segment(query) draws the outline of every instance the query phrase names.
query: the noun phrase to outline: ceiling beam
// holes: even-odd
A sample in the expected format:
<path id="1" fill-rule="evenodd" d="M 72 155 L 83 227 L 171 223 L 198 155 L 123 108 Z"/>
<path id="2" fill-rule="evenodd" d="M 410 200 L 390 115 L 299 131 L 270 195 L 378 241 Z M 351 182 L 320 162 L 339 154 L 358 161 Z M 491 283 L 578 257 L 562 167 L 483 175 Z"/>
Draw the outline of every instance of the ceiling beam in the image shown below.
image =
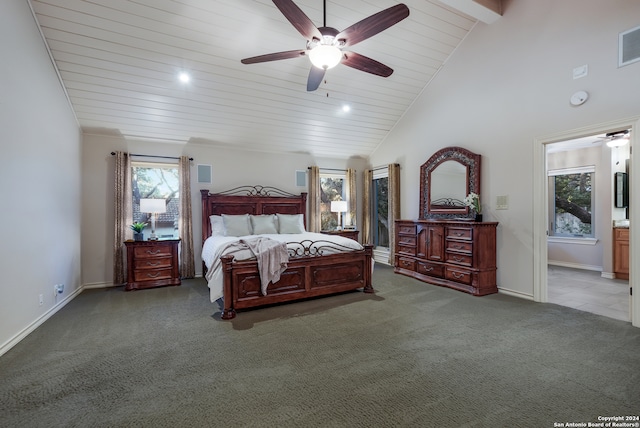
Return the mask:
<path id="1" fill-rule="evenodd" d="M 487 24 L 490 24 L 494 22 L 502 16 L 502 0 L 440 0 L 441 2 L 458 10 L 474 18 Z"/>

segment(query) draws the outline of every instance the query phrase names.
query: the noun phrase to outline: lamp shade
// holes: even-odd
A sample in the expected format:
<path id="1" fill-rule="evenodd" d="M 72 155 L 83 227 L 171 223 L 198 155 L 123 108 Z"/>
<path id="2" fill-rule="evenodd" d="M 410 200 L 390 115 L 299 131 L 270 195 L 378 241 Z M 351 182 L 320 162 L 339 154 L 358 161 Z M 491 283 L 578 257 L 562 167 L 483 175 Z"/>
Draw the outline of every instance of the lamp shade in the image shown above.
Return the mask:
<path id="1" fill-rule="evenodd" d="M 166 213 L 166 203 L 164 199 L 140 199 L 140 211 L 148 213 Z"/>
<path id="2" fill-rule="evenodd" d="M 332 201 L 331 204 L 331 212 L 346 212 L 347 210 L 347 202 L 345 201 Z"/>
<path id="3" fill-rule="evenodd" d="M 334 67 L 341 61 L 342 57 L 342 51 L 338 48 L 334 46 L 328 45 L 318 45 L 312 49 L 309 53 L 309 57 L 311 62 L 315 67 L 323 69 L 329 69 Z"/>

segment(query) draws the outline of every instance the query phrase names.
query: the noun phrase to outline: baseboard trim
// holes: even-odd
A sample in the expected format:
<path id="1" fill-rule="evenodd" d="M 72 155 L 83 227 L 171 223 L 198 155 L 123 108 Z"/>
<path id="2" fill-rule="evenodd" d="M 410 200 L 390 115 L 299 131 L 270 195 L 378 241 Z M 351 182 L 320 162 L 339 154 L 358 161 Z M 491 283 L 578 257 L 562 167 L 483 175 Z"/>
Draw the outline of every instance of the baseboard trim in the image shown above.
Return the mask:
<path id="1" fill-rule="evenodd" d="M 88 283 L 83 285 L 83 289 L 100 289 L 116 287 L 120 287 L 124 285 L 125 284 L 119 284 L 121 285 L 110 283 L 112 282 L 96 282 L 94 283 Z M 201 272 L 199 273 L 195 272 L 194 278 L 202 278 L 203 276 Z"/>
<path id="2" fill-rule="evenodd" d="M 83 289 L 101 289 L 105 288 L 118 287 L 122 285 L 117 285 L 110 282 L 97 282 L 95 283 L 91 283 L 85 284 L 83 285 Z"/>
<path id="3" fill-rule="evenodd" d="M 602 272 L 603 268 L 602 266 L 588 265 L 579 263 L 575 263 L 559 261 L 555 261 L 549 260 L 547 265 L 551 265 L 572 268 L 586 270 Z"/>
<path id="4" fill-rule="evenodd" d="M 519 291 L 511 290 L 499 287 L 498 289 L 500 294 L 503 294 L 527 300 L 534 301 L 534 299 L 533 295 L 524 293 Z"/>
<path id="5" fill-rule="evenodd" d="M 26 337 L 65 306 L 78 295 L 82 292 L 83 288 L 82 286 L 56 304 L 26 327 L 0 346 L 0 356 L 3 355 L 15 346 Z"/>

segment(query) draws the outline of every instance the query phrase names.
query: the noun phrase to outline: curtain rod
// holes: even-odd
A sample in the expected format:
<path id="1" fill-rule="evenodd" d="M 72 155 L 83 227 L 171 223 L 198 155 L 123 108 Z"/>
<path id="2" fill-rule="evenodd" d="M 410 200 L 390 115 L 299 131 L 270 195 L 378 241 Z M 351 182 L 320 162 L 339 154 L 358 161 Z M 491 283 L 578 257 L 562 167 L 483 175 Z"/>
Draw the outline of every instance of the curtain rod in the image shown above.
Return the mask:
<path id="1" fill-rule="evenodd" d="M 341 169 L 329 168 L 325 168 L 319 167 L 319 170 L 330 171 L 339 171 L 346 172 L 346 169 Z M 308 167 L 308 169 L 311 169 L 311 167 Z"/>
<path id="2" fill-rule="evenodd" d="M 180 159 L 180 157 L 162 156 L 150 155 L 138 154 L 134 154 L 130 153 L 129 156 L 146 157 L 154 158 L 173 159 Z M 115 155 L 117 153 L 115 152 L 111 152 L 111 155 Z M 195 160 L 194 159 L 190 157 L 189 160 L 191 161 Z"/>

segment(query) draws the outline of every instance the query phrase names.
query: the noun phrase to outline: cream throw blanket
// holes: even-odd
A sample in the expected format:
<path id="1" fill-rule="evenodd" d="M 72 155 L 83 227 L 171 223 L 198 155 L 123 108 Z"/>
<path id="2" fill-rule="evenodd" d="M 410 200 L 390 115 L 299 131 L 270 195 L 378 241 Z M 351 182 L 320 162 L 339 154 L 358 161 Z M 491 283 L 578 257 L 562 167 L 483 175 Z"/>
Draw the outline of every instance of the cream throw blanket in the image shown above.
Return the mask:
<path id="1" fill-rule="evenodd" d="M 267 286 L 270 282 L 275 283 L 280 280 L 281 274 L 286 270 L 289 259 L 288 252 L 286 244 L 264 237 L 259 237 L 250 239 L 241 239 L 240 242 L 246 245 L 253 253 L 257 260 L 259 273 L 261 280 L 261 290 L 263 295 L 266 295 Z"/>
<path id="2" fill-rule="evenodd" d="M 236 242 L 228 244 L 223 253 L 226 255 L 235 254 L 237 259 L 243 259 L 250 258 L 239 256 L 244 252 L 249 252 L 256 258 L 261 282 L 261 291 L 263 295 L 267 295 L 267 287 L 270 282 L 275 283 L 279 280 L 282 273 L 286 270 L 289 259 L 286 243 L 282 243 L 266 237 L 255 237 L 257 238 L 241 239 Z M 210 269 L 207 276 L 215 270 Z"/>

